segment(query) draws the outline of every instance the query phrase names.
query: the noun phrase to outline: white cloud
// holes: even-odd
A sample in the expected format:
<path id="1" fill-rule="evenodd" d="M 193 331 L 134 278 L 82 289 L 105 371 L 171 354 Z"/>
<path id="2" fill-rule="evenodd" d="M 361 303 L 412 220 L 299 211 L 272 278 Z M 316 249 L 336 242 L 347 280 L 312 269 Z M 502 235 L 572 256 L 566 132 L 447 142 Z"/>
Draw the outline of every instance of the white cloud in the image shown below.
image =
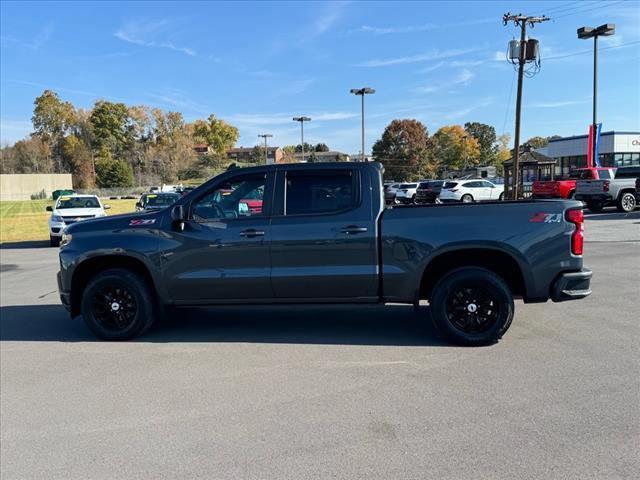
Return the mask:
<path id="1" fill-rule="evenodd" d="M 192 48 L 177 45 L 172 42 L 158 38 L 167 35 L 167 30 L 171 23 L 167 19 L 154 22 L 146 22 L 132 21 L 128 22 L 121 28 L 114 33 L 114 36 L 125 42 L 147 47 L 164 48 L 180 52 L 195 57 L 196 53 Z"/>
<path id="2" fill-rule="evenodd" d="M 493 100 L 489 97 L 483 99 L 462 109 L 457 110 L 449 112 L 443 117 L 448 120 L 453 120 L 466 117 L 472 112 L 477 109 L 486 107 L 492 104 Z"/>
<path id="3" fill-rule="evenodd" d="M 317 35 L 324 33 L 333 27 L 343 16 L 345 8 L 348 2 L 331 2 L 327 4 L 327 10 L 317 18 L 314 23 L 315 33 Z"/>
<path id="4" fill-rule="evenodd" d="M 533 108 L 557 108 L 576 105 L 588 103 L 586 100 L 569 100 L 567 101 L 560 101 L 538 102 L 529 104 L 528 107 Z"/>
<path id="5" fill-rule="evenodd" d="M 366 61 L 355 66 L 366 67 L 379 67 L 422 62 L 460 56 L 477 51 L 482 47 L 471 47 L 473 48 L 461 49 L 457 49 L 439 50 L 435 49 L 424 53 L 408 56 L 384 59 L 375 59 Z"/>
<path id="6" fill-rule="evenodd" d="M 0 145 L 12 144 L 21 139 L 26 137 L 33 129 L 32 123 L 30 121 L 20 120 L 0 119 Z"/>
<path id="7" fill-rule="evenodd" d="M 474 73 L 468 69 L 463 69 L 455 76 L 444 82 L 427 85 L 411 89 L 412 93 L 424 94 L 433 93 L 446 88 L 457 85 L 468 85 L 471 80 L 475 77 Z"/>
<path id="8" fill-rule="evenodd" d="M 486 18 L 460 22 L 433 24 L 435 23 L 426 23 L 418 25 L 394 26 L 386 26 L 382 27 L 376 26 L 364 25 L 351 31 L 357 33 L 364 33 L 376 35 L 403 34 L 422 32 L 439 29 L 445 29 L 468 26 L 490 23 L 495 23 L 498 21 L 494 18 Z"/>

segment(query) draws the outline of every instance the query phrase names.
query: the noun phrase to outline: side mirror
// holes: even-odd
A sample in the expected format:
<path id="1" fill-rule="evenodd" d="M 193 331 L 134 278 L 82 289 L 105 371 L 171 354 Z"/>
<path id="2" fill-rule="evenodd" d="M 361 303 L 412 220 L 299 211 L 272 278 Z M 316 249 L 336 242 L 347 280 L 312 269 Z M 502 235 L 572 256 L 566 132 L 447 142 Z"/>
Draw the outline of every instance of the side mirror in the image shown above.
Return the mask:
<path id="1" fill-rule="evenodd" d="M 53 207 L 51 206 L 47 206 L 46 209 L 46 211 L 52 212 L 53 211 Z"/>
<path id="2" fill-rule="evenodd" d="M 106 204 L 104 206 L 103 204 L 103 209 L 106 210 L 110 209 L 111 207 L 110 205 Z"/>
<path id="3" fill-rule="evenodd" d="M 171 216 L 172 222 L 175 228 L 179 231 L 184 231 L 184 223 L 186 219 L 186 213 L 185 209 L 183 205 L 177 205 L 172 207 L 171 212 Z"/>

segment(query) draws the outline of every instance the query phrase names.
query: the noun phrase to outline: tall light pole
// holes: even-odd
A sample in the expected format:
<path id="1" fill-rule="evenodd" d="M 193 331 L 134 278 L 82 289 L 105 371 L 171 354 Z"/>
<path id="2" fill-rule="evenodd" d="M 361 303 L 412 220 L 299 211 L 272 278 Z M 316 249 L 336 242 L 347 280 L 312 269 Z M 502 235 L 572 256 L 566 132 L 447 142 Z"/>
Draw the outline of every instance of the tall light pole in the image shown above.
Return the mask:
<path id="1" fill-rule="evenodd" d="M 310 117 L 303 116 L 299 116 L 301 117 L 293 117 L 293 121 L 295 121 L 300 122 L 301 128 L 301 137 L 302 157 L 302 161 L 304 164 L 305 160 L 304 155 L 305 154 L 304 145 L 304 126 L 303 128 L 304 122 L 312 121 Z"/>
<path id="2" fill-rule="evenodd" d="M 265 157 L 265 164 L 268 164 L 268 153 L 267 138 L 273 137 L 273 135 L 271 134 L 259 134 L 258 137 L 262 137 L 264 139 Z"/>
<path id="3" fill-rule="evenodd" d="M 593 166 L 594 166 L 598 163 L 598 159 L 596 158 L 597 132 L 597 84 L 598 62 L 598 36 L 612 36 L 615 32 L 615 24 L 605 24 L 596 28 L 590 27 L 582 27 L 577 30 L 578 39 L 585 39 L 594 38 L 593 81 L 593 111 L 592 126 L 593 130 L 592 139 L 592 144 L 588 147 L 591 149 Z"/>
<path id="4" fill-rule="evenodd" d="M 375 90 L 368 87 L 364 87 L 359 89 L 351 89 L 350 93 L 361 96 L 361 161 L 365 161 L 365 137 L 364 114 L 364 99 L 366 94 L 374 94 Z"/>

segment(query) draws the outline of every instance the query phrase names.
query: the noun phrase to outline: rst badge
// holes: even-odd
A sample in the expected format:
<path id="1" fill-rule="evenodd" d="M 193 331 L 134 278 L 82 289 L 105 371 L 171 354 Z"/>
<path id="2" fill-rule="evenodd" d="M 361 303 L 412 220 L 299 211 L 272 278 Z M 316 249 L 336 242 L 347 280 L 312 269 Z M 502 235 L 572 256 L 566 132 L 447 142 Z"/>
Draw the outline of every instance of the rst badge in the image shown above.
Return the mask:
<path id="1" fill-rule="evenodd" d="M 541 212 L 535 214 L 528 222 L 535 223 L 561 223 L 562 219 L 562 214 L 556 213 L 552 214 Z"/>
<path id="2" fill-rule="evenodd" d="M 155 219 L 132 219 L 129 224 L 129 226 L 147 226 L 151 225 L 155 223 Z"/>

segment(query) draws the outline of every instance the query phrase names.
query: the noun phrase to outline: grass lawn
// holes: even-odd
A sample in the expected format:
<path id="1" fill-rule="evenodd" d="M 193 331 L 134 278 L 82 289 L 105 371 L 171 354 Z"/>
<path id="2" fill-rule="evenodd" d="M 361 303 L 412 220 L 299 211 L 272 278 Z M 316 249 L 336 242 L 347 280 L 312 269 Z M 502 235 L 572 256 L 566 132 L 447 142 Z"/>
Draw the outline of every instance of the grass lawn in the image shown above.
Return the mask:
<path id="1" fill-rule="evenodd" d="M 46 207 L 53 204 L 53 200 L 28 200 L 24 201 L 0 201 L 0 243 L 41 240 L 49 240 L 49 235 L 47 222 L 52 212 L 46 212 Z M 101 199 L 102 203 L 112 206 L 106 213 L 110 215 L 135 211 L 135 200 L 115 200 Z"/>

